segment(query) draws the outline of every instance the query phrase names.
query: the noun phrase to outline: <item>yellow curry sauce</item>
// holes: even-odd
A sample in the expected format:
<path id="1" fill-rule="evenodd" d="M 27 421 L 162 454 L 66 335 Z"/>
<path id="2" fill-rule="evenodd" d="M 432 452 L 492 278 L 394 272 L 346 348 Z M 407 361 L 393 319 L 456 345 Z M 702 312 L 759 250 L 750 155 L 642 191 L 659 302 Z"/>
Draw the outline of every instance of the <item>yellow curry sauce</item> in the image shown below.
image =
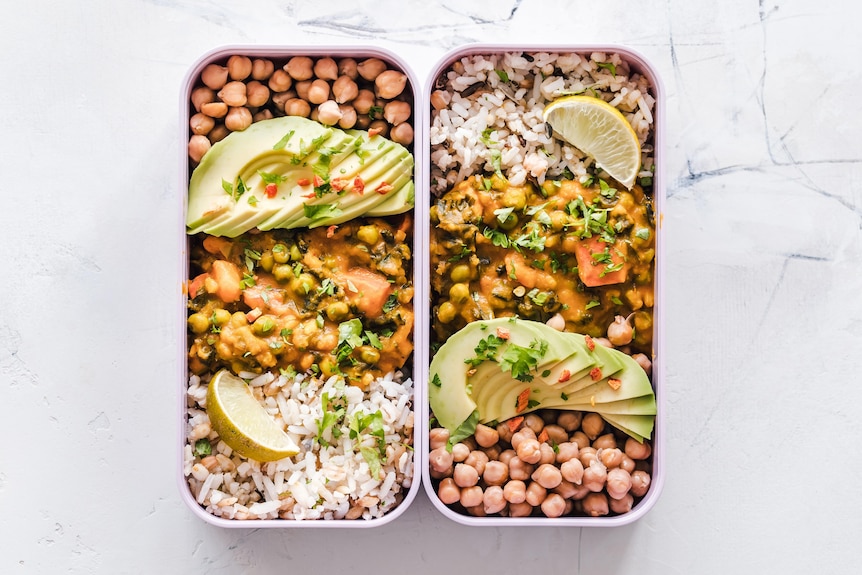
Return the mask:
<path id="1" fill-rule="evenodd" d="M 653 278 L 655 223 L 650 199 L 638 185 L 631 190 L 615 189 L 603 180 L 588 188 L 573 180 L 547 181 L 539 188 L 532 185 L 510 186 L 504 178 L 472 176 L 439 198 L 431 207 L 431 284 L 433 296 L 433 335 L 439 343 L 471 321 L 511 315 L 544 322 L 559 312 L 566 321 L 566 330 L 602 338 L 616 315 L 631 315 L 635 333 L 630 351 L 651 354 L 652 336 Z"/>
<path id="2" fill-rule="evenodd" d="M 358 219 L 326 228 L 251 233 L 232 240 L 201 234 L 190 238 L 189 328 L 190 332 L 189 367 L 195 373 L 213 372 L 224 366 L 236 373 L 279 369 L 290 373 L 311 371 L 326 376 L 341 373 L 353 384 L 365 387 L 376 378 L 403 367 L 413 350 L 413 310 L 412 257 L 407 238 L 411 233 L 412 219 L 409 214 L 395 217 Z"/>

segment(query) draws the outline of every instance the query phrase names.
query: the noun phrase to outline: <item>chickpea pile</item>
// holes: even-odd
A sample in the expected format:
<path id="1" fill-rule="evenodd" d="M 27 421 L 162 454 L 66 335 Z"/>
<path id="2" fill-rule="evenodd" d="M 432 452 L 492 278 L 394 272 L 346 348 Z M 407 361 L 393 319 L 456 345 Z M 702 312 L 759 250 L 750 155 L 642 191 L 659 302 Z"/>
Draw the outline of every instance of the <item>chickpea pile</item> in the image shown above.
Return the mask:
<path id="1" fill-rule="evenodd" d="M 541 410 L 492 427 L 479 424 L 472 436 L 450 445 L 448 429 L 437 427 L 430 430 L 430 474 L 435 482 L 438 496 L 443 503 L 457 510 L 477 517 L 488 516 L 528 517 L 599 516 L 622 514 L 630 511 L 635 503 L 647 493 L 651 483 L 650 442 L 641 443 L 609 428 L 599 414 L 557 410 Z"/>
<path id="2" fill-rule="evenodd" d="M 199 79 L 190 96 L 194 112 L 190 119 L 189 157 L 193 163 L 198 163 L 214 143 L 218 142 L 232 132 L 245 130 L 254 122 L 285 115 L 306 117 L 326 125 L 347 129 L 355 128 L 373 131 L 405 146 L 412 144 L 414 136 L 410 90 L 407 76 L 380 59 L 372 57 L 366 59 L 295 56 L 282 60 L 233 55 L 225 62 L 208 64 L 202 71 Z"/>

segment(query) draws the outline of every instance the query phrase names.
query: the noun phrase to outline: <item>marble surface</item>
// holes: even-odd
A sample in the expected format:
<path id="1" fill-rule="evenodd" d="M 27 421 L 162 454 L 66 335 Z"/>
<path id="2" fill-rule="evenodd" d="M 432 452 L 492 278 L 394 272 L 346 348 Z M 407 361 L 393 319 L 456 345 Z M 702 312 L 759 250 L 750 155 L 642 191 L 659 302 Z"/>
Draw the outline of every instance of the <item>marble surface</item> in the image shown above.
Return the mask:
<path id="1" fill-rule="evenodd" d="M 348 571 L 352 573 L 515 572 L 515 564 L 550 573 L 855 573 L 862 522 L 862 453 L 859 449 L 862 345 L 862 118 L 856 111 L 860 88 L 859 3 L 759 0 L 641 2 L 338 0 L 323 3 L 291 1 L 151 0 L 72 2 L 38 0 L 7 6 L 0 22 L 0 53 L 4 54 L 0 122 L 0 246 L 0 568 L 1 573 L 247 573 Z M 222 530 L 196 519 L 179 499 L 175 469 L 177 332 L 176 323 L 178 192 L 178 94 L 185 70 L 203 53 L 222 44 L 377 44 L 404 56 L 422 81 L 445 51 L 472 41 L 521 43 L 620 43 L 643 53 L 660 72 L 666 89 L 666 367 L 667 474 L 662 498 L 646 516 L 629 526 L 610 529 L 471 529 L 440 516 L 422 492 L 399 519 L 377 530 Z"/>

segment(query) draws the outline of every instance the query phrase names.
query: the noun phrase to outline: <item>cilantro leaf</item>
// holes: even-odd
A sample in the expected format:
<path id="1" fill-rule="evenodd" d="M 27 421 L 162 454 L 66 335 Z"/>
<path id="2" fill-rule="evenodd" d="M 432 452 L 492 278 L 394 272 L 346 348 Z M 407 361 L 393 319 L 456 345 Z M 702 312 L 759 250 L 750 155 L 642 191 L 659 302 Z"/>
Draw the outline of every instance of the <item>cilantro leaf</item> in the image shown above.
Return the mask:
<path id="1" fill-rule="evenodd" d="M 540 359 L 546 354 L 548 347 L 548 343 L 544 341 L 533 340 L 529 347 L 520 346 L 516 344 L 510 344 L 503 353 L 500 359 L 501 368 L 505 371 L 510 371 L 513 377 L 521 381 L 527 382 L 532 381 L 533 377 L 531 373 L 537 366 Z"/>

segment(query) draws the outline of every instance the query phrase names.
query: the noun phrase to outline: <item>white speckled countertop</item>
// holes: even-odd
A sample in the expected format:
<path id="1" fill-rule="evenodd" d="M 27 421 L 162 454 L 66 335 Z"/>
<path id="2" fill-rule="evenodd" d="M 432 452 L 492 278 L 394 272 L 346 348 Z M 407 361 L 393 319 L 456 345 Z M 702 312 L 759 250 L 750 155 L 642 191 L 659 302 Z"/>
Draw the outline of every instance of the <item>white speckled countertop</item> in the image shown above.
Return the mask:
<path id="1" fill-rule="evenodd" d="M 0 573 L 467 573 L 513 573 L 518 563 L 537 573 L 689 574 L 762 573 L 856 573 L 862 520 L 862 452 L 857 443 L 862 386 L 862 117 L 855 111 L 862 80 L 856 58 L 862 51 L 859 3 L 761 0 L 639 2 L 336 0 L 325 3 L 279 1 L 161 0 L 70 2 L 36 0 L 7 6 L 0 24 L 0 53 L 4 54 L 0 99 L 0 246 Z M 442 517 L 422 492 L 399 519 L 374 530 L 222 530 L 195 518 L 179 499 L 175 469 L 177 348 L 174 304 L 179 282 L 175 257 L 178 196 L 178 91 L 187 68 L 203 53 L 223 44 L 375 44 L 401 54 L 422 81 L 445 51 L 472 41 L 530 44 L 624 44 L 647 56 L 662 76 L 667 95 L 666 203 L 666 480 L 660 500 L 647 515 L 629 526 L 604 529 L 471 529 Z"/>

